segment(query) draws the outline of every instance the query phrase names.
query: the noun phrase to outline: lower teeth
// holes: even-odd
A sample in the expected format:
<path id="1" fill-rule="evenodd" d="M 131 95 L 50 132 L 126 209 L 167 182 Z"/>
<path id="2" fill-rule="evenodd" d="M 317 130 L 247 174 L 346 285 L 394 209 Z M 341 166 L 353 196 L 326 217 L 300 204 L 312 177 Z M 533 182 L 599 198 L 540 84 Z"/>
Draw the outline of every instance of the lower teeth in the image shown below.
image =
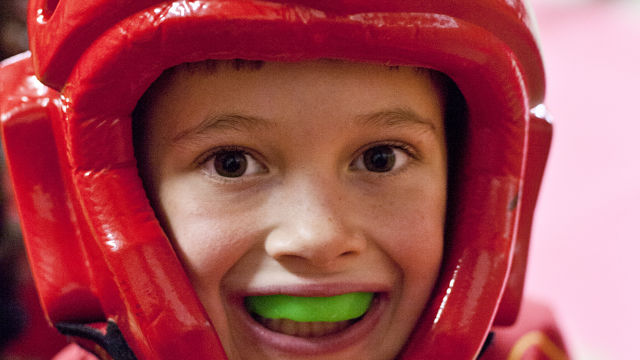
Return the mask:
<path id="1" fill-rule="evenodd" d="M 344 329 L 358 320 L 356 319 L 337 322 L 299 322 L 287 319 L 274 319 L 264 318 L 257 315 L 254 315 L 257 321 L 270 330 L 288 335 L 302 337 L 320 337 L 336 333 Z"/>

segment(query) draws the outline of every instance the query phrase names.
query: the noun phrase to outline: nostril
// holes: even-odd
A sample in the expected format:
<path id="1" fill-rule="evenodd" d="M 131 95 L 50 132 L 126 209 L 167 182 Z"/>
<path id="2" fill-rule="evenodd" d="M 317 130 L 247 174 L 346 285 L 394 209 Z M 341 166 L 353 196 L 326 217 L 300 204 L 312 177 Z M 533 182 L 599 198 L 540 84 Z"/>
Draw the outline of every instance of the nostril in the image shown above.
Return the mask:
<path id="1" fill-rule="evenodd" d="M 353 250 L 348 250 L 350 251 L 346 251 L 339 255 L 342 257 L 349 257 L 357 255 L 359 251 Z"/>
<path id="2" fill-rule="evenodd" d="M 308 217 L 298 216 L 293 223 L 280 226 L 270 231 L 265 240 L 265 249 L 267 254 L 280 262 L 293 266 L 299 266 L 306 264 L 324 268 L 344 263 L 345 260 L 356 258 L 363 252 L 366 247 L 367 242 L 363 234 L 355 233 L 341 223 L 322 221 L 318 221 L 319 217 Z M 323 220 L 328 219 L 324 216 Z"/>

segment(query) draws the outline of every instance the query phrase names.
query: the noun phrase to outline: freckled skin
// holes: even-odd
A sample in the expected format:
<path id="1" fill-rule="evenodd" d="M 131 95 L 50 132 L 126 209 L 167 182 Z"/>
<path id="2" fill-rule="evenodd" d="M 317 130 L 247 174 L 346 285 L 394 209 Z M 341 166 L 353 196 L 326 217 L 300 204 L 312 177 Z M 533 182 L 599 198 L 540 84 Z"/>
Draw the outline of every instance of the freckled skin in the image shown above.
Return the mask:
<path id="1" fill-rule="evenodd" d="M 428 75 L 406 67 L 393 70 L 383 66 L 327 61 L 295 63 L 267 63 L 259 70 L 236 70 L 223 61 L 214 71 L 178 71 L 151 91 L 151 101 L 144 120 L 146 132 L 138 142 L 142 175 L 152 203 L 231 359 L 319 358 L 346 359 L 391 359 L 401 350 L 430 296 L 441 263 L 446 199 L 446 158 L 442 103 L 438 90 Z M 240 315 L 230 300 L 233 296 L 282 287 L 303 288 L 308 285 L 341 287 L 372 286 L 384 290 L 389 299 L 374 329 L 350 346 L 316 356 L 287 353 L 255 341 L 239 324 Z M 231 178 L 220 176 L 213 160 L 222 148 L 245 153 L 248 169 L 242 176 Z M 363 161 L 363 152 L 377 145 L 392 149 L 396 162 L 390 171 L 372 172 Z"/>

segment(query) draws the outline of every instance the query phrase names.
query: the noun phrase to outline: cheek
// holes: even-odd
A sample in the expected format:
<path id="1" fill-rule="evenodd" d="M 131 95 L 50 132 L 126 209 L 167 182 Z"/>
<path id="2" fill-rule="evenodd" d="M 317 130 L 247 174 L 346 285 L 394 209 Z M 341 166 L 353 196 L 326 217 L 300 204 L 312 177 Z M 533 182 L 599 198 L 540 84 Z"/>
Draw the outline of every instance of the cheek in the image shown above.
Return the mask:
<path id="1" fill-rule="evenodd" d="M 210 190 L 203 189 L 192 181 L 181 181 L 179 177 L 176 181 L 168 180 L 161 185 L 159 198 L 163 212 L 165 226 L 173 245 L 190 277 L 191 281 L 198 292 L 206 292 L 217 291 L 217 286 L 224 275 L 233 265 L 251 246 L 248 233 L 252 230 L 247 226 L 247 220 L 252 217 L 251 211 L 242 211 L 229 206 L 227 202 L 217 198 Z"/>
<path id="2" fill-rule="evenodd" d="M 415 277 L 425 279 L 436 278 L 439 269 L 443 251 L 444 227 L 446 207 L 446 188 L 443 181 L 427 186 L 423 184 L 418 184 L 393 193 L 384 201 L 373 207 L 375 223 L 380 224 L 374 228 L 377 234 L 372 235 L 379 240 L 379 245 L 398 265 L 403 271 L 405 278 Z"/>

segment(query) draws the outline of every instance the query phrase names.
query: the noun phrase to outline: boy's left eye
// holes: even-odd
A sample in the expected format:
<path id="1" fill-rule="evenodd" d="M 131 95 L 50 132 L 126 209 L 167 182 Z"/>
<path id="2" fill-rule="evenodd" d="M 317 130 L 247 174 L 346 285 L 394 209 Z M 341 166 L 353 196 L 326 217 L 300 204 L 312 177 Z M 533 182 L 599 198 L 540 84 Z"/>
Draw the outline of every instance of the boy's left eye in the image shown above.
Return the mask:
<path id="1" fill-rule="evenodd" d="M 409 156 L 405 150 L 397 146 L 389 145 L 376 145 L 366 150 L 352 163 L 351 168 L 358 170 L 364 170 L 372 172 L 389 172 L 395 169 L 403 167 L 409 161 Z"/>

